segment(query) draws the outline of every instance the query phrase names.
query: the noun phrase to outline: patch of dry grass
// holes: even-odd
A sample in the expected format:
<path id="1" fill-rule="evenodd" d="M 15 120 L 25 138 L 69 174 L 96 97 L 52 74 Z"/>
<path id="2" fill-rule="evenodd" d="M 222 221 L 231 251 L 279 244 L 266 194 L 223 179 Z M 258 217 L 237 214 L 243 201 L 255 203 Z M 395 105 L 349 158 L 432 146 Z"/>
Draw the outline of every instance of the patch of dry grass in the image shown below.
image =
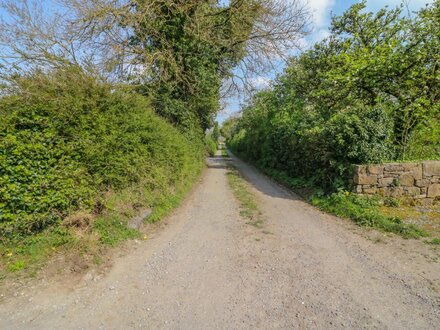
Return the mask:
<path id="1" fill-rule="evenodd" d="M 440 239 L 440 203 L 435 205 L 426 206 L 418 205 L 400 205 L 395 207 L 385 206 L 381 206 L 381 212 L 386 215 L 392 217 L 396 217 L 401 218 L 404 223 L 409 224 L 415 225 L 421 228 L 432 236 L 435 240 L 436 238 Z"/>

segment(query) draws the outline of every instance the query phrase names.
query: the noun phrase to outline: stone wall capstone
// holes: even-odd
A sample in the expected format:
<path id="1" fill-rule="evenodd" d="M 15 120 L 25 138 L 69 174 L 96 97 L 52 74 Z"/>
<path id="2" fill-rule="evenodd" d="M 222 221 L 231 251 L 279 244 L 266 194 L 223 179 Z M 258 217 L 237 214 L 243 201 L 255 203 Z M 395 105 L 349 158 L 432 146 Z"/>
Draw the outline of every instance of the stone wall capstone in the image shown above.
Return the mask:
<path id="1" fill-rule="evenodd" d="M 440 161 L 426 161 L 414 163 L 398 163 L 365 165 L 355 165 L 353 181 L 354 191 L 359 194 L 388 196 L 397 198 L 408 197 L 422 202 L 428 204 L 432 203 L 436 198 L 440 198 Z"/>

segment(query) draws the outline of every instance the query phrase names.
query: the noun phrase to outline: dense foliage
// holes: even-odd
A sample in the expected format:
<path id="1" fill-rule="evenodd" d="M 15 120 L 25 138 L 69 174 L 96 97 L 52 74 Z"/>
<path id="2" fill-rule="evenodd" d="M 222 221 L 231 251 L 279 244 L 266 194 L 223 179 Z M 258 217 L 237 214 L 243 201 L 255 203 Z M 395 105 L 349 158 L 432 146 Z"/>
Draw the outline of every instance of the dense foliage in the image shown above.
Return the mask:
<path id="1" fill-rule="evenodd" d="M 256 161 L 263 167 L 283 171 L 290 177 L 311 179 L 316 184 L 332 188 L 343 185 L 351 164 L 368 163 L 396 160 L 438 158 L 440 154 L 440 43 L 440 3 L 438 1 L 411 17 L 403 16 L 402 7 L 392 10 L 384 9 L 375 14 L 364 12 L 365 2 L 354 5 L 343 16 L 333 18 L 330 37 L 303 54 L 293 59 L 283 75 L 278 78 L 271 89 L 258 93 L 243 110 L 242 119 L 229 121 L 223 129 L 228 134 L 230 147 Z"/>
<path id="2" fill-rule="evenodd" d="M 16 78 L 14 92 L 0 99 L 0 220 L 0 237 L 7 238 L 16 235 L 25 235 L 43 230 L 49 226 L 60 223 L 64 217 L 79 210 L 99 211 L 99 194 L 109 190 L 120 190 L 141 181 L 146 189 L 163 195 L 175 191 L 190 177 L 196 175 L 201 167 L 203 155 L 202 132 L 184 135 L 153 112 L 148 102 L 144 97 L 113 87 L 87 75 L 77 68 L 64 68 L 48 74 L 35 72 L 31 77 Z M 151 195 L 149 200 L 144 201 L 146 207 L 154 206 L 155 200 Z"/>
<path id="3" fill-rule="evenodd" d="M 233 2 L 229 7 L 221 7 L 213 0 L 195 1 L 173 1 L 161 1 L 156 6 L 147 1 L 134 1 L 135 19 L 128 20 L 128 24 L 133 26 L 134 33 L 130 41 L 131 45 L 143 49 L 143 53 L 139 57 L 141 62 L 149 65 L 151 55 L 155 55 L 152 78 L 145 81 L 146 93 L 153 96 L 154 104 L 159 113 L 173 122 L 188 127 L 196 124 L 206 129 L 212 126 L 214 117 L 219 109 L 219 93 L 222 79 L 245 55 L 244 46 L 249 37 L 256 17 L 259 13 L 259 2 L 242 1 L 239 6 Z"/>
<path id="4" fill-rule="evenodd" d="M 213 128 L 206 133 L 205 138 L 206 153 L 211 157 L 215 156 L 217 152 L 218 148 L 220 134 L 219 127 L 218 123 L 216 121 Z"/>

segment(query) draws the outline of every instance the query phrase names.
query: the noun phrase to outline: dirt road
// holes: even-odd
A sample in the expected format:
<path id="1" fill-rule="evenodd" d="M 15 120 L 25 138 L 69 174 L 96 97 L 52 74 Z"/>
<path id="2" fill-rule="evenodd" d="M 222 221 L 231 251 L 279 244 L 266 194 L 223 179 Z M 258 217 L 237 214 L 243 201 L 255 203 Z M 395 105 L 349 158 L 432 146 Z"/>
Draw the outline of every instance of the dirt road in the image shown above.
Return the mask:
<path id="1" fill-rule="evenodd" d="M 239 217 L 238 205 L 227 184 L 225 161 L 219 157 L 209 160 L 209 167 L 198 186 L 183 205 L 166 221 L 167 225 L 149 240 L 133 244 L 136 248 L 122 257 L 117 258 L 108 274 L 102 277 L 89 274 L 73 288 L 51 283 L 28 288 L 0 305 L 0 329 L 127 329 L 131 328 L 164 329 L 288 329 L 376 328 L 385 329 L 432 329 L 440 327 L 440 274 L 439 253 L 420 242 L 393 238 L 379 239 L 380 233 L 368 233 L 346 221 L 323 214 L 280 187 L 237 159 L 232 160 L 252 186 L 265 220 L 263 228 L 255 228 Z"/>

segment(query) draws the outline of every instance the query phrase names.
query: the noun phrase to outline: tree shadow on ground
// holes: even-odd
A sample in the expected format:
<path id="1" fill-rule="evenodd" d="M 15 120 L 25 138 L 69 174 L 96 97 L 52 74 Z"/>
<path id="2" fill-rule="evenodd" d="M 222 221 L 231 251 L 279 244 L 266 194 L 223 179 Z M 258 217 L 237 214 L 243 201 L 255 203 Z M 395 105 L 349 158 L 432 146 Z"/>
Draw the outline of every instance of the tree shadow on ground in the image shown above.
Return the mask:
<path id="1" fill-rule="evenodd" d="M 268 196 L 275 198 L 280 198 L 290 200 L 301 200 L 303 199 L 287 188 L 282 186 L 270 178 L 263 174 L 257 169 L 255 167 L 244 162 L 228 151 L 230 157 L 218 156 L 210 157 L 208 160 L 208 168 L 213 169 L 227 169 L 231 166 L 235 166 L 245 180 L 256 189 Z"/>
<path id="2" fill-rule="evenodd" d="M 207 167 L 211 169 L 223 169 L 225 170 L 229 168 L 230 166 L 231 160 L 229 157 L 219 156 L 212 156 L 214 157 L 209 157 L 207 160 Z"/>

